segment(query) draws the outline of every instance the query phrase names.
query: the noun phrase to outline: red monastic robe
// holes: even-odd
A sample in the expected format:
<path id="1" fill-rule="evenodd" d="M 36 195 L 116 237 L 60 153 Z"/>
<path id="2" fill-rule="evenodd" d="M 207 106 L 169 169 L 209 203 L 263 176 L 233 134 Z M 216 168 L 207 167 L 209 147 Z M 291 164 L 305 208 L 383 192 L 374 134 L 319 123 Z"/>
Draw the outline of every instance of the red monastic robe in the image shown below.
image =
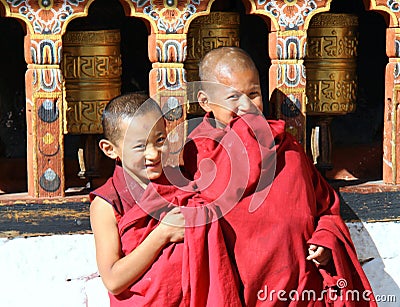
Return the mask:
<path id="1" fill-rule="evenodd" d="M 305 154 L 303 149 L 285 130 L 283 121 L 267 121 L 261 116 L 248 114 L 241 119 L 234 119 L 224 130 L 214 128 L 208 113 L 203 121 L 190 135 L 184 154 L 185 169 L 191 173 L 195 181 L 206 181 L 207 185 L 198 184 L 199 188 L 198 192 L 205 199 L 211 200 L 220 194 L 238 193 L 237 189 L 232 189 L 240 180 L 236 178 L 242 173 L 248 181 L 234 198 L 240 198 L 235 207 L 227 203 L 228 208 L 222 209 L 227 226 L 223 228 L 228 250 L 232 251 L 233 260 L 237 267 L 242 285 L 243 304 L 247 306 L 376 306 L 369 283 L 360 265 L 348 230 L 340 216 L 340 202 L 336 193 L 323 178 Z M 317 268 L 313 262 L 306 260 L 310 243 L 332 249 L 333 261 L 329 266 Z M 237 150 L 233 154 L 230 140 L 224 143 L 224 139 L 240 139 L 242 144 L 235 147 L 246 147 L 246 155 Z M 210 183 L 210 178 L 202 179 L 210 168 L 216 179 Z M 220 201 L 229 200 L 229 196 L 223 196 Z M 271 133 L 266 132 L 266 126 L 270 129 Z M 271 184 L 271 171 L 274 175 Z M 224 178 L 230 174 L 230 180 Z M 201 164 L 205 160 L 205 165 Z"/>
<path id="2" fill-rule="evenodd" d="M 182 302 L 181 273 L 183 249 L 183 244 L 179 243 L 177 244 L 169 244 L 164 248 L 157 259 L 144 275 L 129 288 L 121 294 L 115 296 L 109 293 L 110 301 L 110 306 L 154 306 L 164 304 L 171 306 L 184 306 Z M 126 177 L 122 168 L 120 165 L 116 165 L 113 176 L 102 186 L 90 194 L 92 201 L 96 195 L 103 198 L 113 206 L 117 220 L 123 254 L 127 255 L 141 243 L 158 224 L 158 220 L 144 211 L 137 204 L 135 199 L 140 199 L 144 191 L 137 183 L 132 180 L 127 184 Z M 153 212 L 154 216 L 162 217 L 169 208 L 162 208 Z"/>
<path id="3" fill-rule="evenodd" d="M 129 288 L 121 294 L 116 296 L 109 294 L 111 306 L 235 306 L 240 306 L 238 279 L 236 271 L 227 252 L 219 220 L 213 217 L 218 214 L 215 208 L 202 207 L 194 211 L 181 210 L 185 217 L 186 225 L 184 243 L 173 243 L 167 245 L 144 275 Z M 102 197 L 113 206 L 117 219 L 123 254 L 127 255 L 140 244 L 157 225 L 174 204 L 178 204 L 193 207 L 205 205 L 203 200 L 197 196 L 190 184 L 186 190 L 181 192 L 166 179 L 164 175 L 154 182 L 150 183 L 145 191 L 128 175 L 124 172 L 121 166 L 116 165 L 113 177 L 108 180 L 103 186 L 91 193 L 91 200 L 96 196 Z M 188 183 L 184 178 L 179 176 L 178 180 L 184 180 L 183 184 L 175 181 L 178 186 Z M 175 176 L 176 170 L 172 170 L 171 175 Z M 200 225 L 194 228 L 193 224 Z"/>

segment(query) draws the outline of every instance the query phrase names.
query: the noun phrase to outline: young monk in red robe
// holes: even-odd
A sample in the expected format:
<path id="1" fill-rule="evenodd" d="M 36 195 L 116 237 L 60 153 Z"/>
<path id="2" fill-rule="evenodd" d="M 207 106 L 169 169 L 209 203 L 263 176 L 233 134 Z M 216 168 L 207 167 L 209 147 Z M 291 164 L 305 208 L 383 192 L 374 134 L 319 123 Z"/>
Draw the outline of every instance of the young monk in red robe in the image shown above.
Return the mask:
<path id="1" fill-rule="evenodd" d="M 100 141 L 99 146 L 105 154 L 116 161 L 114 174 L 105 184 L 91 193 L 90 219 L 95 240 L 97 264 L 102 280 L 109 292 L 111 306 L 239 306 L 240 302 L 235 271 L 228 256 L 219 223 L 206 224 L 207 220 L 215 220 L 212 215 L 219 214 L 212 208 L 199 209 L 193 214 L 169 203 L 181 195 L 189 199 L 183 203 L 189 207 L 205 203 L 192 190 L 180 192 L 165 179 L 162 166 L 162 155 L 165 150 L 166 128 L 160 109 L 154 101 L 146 101 L 147 96 L 139 94 L 128 94 L 112 99 L 103 111 L 103 129 L 105 138 Z M 198 227 L 192 227 L 197 220 L 204 222 Z M 153 192 L 163 193 L 163 201 L 159 201 L 162 195 Z M 174 181 L 179 185 L 188 183 L 181 183 Z"/>
<path id="2" fill-rule="evenodd" d="M 340 216 L 340 203 L 337 195 L 306 156 L 303 149 L 285 130 L 284 121 L 267 121 L 260 115 L 244 115 L 262 110 L 262 100 L 258 72 L 251 58 L 240 48 L 223 47 L 213 50 L 206 55 L 200 65 L 200 77 L 202 81 L 218 83 L 223 86 L 203 85 L 198 95 L 199 103 L 207 113 L 202 122 L 190 135 L 184 154 L 184 164 L 194 180 L 200 180 L 205 172 L 203 162 L 213 160 L 215 180 L 199 193 L 214 199 L 213 191 L 218 192 L 229 184 L 225 182 L 221 183 L 219 174 L 234 171 L 243 161 L 230 152 L 229 146 L 220 146 L 221 142 L 232 134 L 238 135 L 248 151 L 255 153 L 250 160 L 250 171 L 246 188 L 238 204 L 225 214 L 224 218 L 234 232 L 224 233 L 228 247 L 237 266 L 242 285 L 243 306 L 376 306 L 370 285 L 360 265 L 348 230 Z M 272 149 L 276 152 L 276 168 L 272 184 L 264 173 L 263 161 L 262 147 L 268 152 Z M 270 128 L 275 143 L 263 139 L 262 134 L 256 132 L 265 126 Z M 245 120 L 240 129 L 233 129 L 240 115 Z M 270 171 L 271 163 L 267 162 L 267 176 Z M 262 146 L 253 144 L 261 140 Z M 251 151 L 251 146 L 256 146 L 255 151 Z M 249 129 L 246 137 L 246 124 Z"/>

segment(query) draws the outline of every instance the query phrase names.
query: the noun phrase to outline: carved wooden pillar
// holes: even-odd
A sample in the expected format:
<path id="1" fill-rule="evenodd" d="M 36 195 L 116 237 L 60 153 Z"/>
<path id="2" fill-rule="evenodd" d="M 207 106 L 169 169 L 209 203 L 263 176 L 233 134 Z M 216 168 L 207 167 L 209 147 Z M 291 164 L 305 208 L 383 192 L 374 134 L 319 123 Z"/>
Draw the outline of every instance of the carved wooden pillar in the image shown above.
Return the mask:
<path id="1" fill-rule="evenodd" d="M 25 59 L 28 65 L 26 74 L 27 124 L 27 133 L 28 195 L 39 198 L 59 197 L 65 195 L 63 132 L 63 114 L 62 110 L 63 92 L 63 77 L 60 67 L 62 48 L 62 35 L 68 21 L 77 16 L 86 14 L 89 0 L 71 1 L 50 1 L 40 0 L 38 1 L 7 1 L 6 16 L 11 17 L 16 17 L 26 23 L 28 33 L 25 39 Z"/>
<path id="2" fill-rule="evenodd" d="M 386 51 L 389 58 L 389 62 L 386 67 L 385 86 L 385 96 L 384 129 L 383 152 L 383 180 L 385 183 L 396 184 L 400 184 L 400 105 L 400 28 L 388 28 L 387 32 Z"/>
<path id="3" fill-rule="evenodd" d="M 305 145 L 306 133 L 306 122 L 305 113 L 306 99 L 305 90 L 306 82 L 305 77 L 304 56 L 306 37 L 306 32 L 302 30 L 296 31 L 277 31 L 269 33 L 269 53 L 272 65 L 270 66 L 269 76 L 270 102 L 275 116 L 286 121 L 286 130 L 294 136 L 301 144 Z"/>
<path id="4" fill-rule="evenodd" d="M 45 197 L 64 196 L 64 174 L 63 159 L 64 155 L 62 125 L 63 121 L 62 102 L 62 85 L 63 79 L 59 64 L 60 64 L 59 56 L 62 43 L 61 35 L 28 34 L 25 39 L 25 55 L 28 68 L 26 75 L 27 120 L 28 140 L 27 145 L 28 185 L 28 195 L 35 197 Z"/>
<path id="5" fill-rule="evenodd" d="M 203 1 L 197 1 L 191 0 L 183 1 L 171 0 L 157 3 L 147 2 L 142 5 L 134 4 L 135 11 L 133 15 L 144 17 L 149 20 L 152 32 L 149 37 L 149 58 L 152 63 L 152 69 L 149 76 L 149 86 L 150 96 L 156 99 L 165 113 L 168 113 L 167 120 L 167 128 L 169 132 L 170 154 L 167 164 L 176 166 L 179 162 L 180 151 L 184 143 L 186 134 L 185 120 L 186 116 L 186 105 L 187 98 L 186 85 L 187 81 L 185 75 L 184 62 L 186 59 L 186 47 L 187 43 L 186 34 L 188 30 L 190 22 L 197 16 L 205 14 L 209 12 L 209 0 Z"/>
<path id="6" fill-rule="evenodd" d="M 150 60 L 153 64 L 149 77 L 149 82 L 150 96 L 159 102 L 164 113 L 168 112 L 167 121 L 167 129 L 169 133 L 168 139 L 170 147 L 170 155 L 166 163 L 169 165 L 179 165 L 179 153 L 184 143 L 185 133 L 185 127 L 184 123 L 186 116 L 185 104 L 186 102 L 186 85 L 185 70 L 183 64 L 186 56 L 185 52 L 186 44 L 186 34 L 156 34 L 152 33 L 149 38 L 149 56 Z"/>

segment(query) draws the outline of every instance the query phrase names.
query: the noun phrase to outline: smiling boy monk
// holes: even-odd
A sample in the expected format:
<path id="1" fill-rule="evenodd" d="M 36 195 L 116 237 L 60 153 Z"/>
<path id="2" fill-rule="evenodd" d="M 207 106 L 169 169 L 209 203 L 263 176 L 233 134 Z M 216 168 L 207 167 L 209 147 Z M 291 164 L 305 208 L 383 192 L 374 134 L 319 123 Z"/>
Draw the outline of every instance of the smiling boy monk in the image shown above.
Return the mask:
<path id="1" fill-rule="evenodd" d="M 116 160 L 114 174 L 105 184 L 91 193 L 90 219 L 95 241 L 97 266 L 104 284 L 109 292 L 110 306 L 188 306 L 192 307 L 217 306 L 236 306 L 240 305 L 236 271 L 228 257 L 225 244 L 218 221 L 208 224 L 208 220 L 213 220 L 214 208 L 202 207 L 204 200 L 198 197 L 194 191 L 181 191 L 166 180 L 162 163 L 162 156 L 168 152 L 165 141 L 167 136 L 163 115 L 157 103 L 145 95 L 137 93 L 131 93 L 116 97 L 107 104 L 102 116 L 104 137 L 99 143 L 101 150 L 110 158 Z M 187 197 L 183 204 L 188 208 L 178 207 L 174 199 Z M 193 223 L 200 219 L 203 223 L 198 225 Z M 174 177 L 176 170 L 172 169 L 170 173 Z M 199 209 L 190 210 L 199 205 Z"/>
<path id="2" fill-rule="evenodd" d="M 204 173 L 198 171 L 203 160 L 213 160 L 217 168 L 215 184 L 218 185 L 219 173 L 223 173 L 225 169 L 219 169 L 220 154 L 228 157 L 233 165 L 240 165 L 242 161 L 219 146 L 220 142 L 231 133 L 231 129 L 240 116 L 246 120 L 253 131 L 268 126 L 274 138 L 273 148 L 276 153 L 276 168 L 272 184 L 264 183 L 268 188 L 254 189 L 253 194 L 245 193 L 236 206 L 223 216 L 234 232 L 225 234 L 228 246 L 238 270 L 243 287 L 243 304 L 247 306 L 332 306 L 376 306 L 369 283 L 360 265 L 348 230 L 340 216 L 339 199 L 336 193 L 323 178 L 306 156 L 302 147 L 286 132 L 283 121 L 266 121 L 259 113 L 262 108 L 262 99 L 258 72 L 251 58 L 241 48 L 231 47 L 224 47 L 210 51 L 200 63 L 200 80 L 205 82 L 198 94 L 198 100 L 201 106 L 207 113 L 201 123 L 190 135 L 184 154 L 184 164 L 194 180 L 199 180 Z M 262 158 L 255 158 L 250 163 L 249 181 L 264 180 Z M 259 138 L 256 133 L 240 136 L 244 144 L 255 144 L 248 140 Z M 256 185 L 250 182 L 246 188 Z M 353 296 L 355 290 L 359 296 Z M 254 197 L 259 199 L 254 204 Z"/>

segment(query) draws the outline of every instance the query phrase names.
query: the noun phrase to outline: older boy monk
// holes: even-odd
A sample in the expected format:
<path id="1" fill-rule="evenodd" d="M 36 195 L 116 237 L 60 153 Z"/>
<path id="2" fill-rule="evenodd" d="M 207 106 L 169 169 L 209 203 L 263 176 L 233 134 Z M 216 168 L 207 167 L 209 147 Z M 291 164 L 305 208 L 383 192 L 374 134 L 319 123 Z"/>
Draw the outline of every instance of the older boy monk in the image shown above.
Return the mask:
<path id="1" fill-rule="evenodd" d="M 207 54 L 201 62 L 199 71 L 201 80 L 207 82 L 198 93 L 198 100 L 201 106 L 207 113 L 202 122 L 189 136 L 189 142 L 185 148 L 184 157 L 184 164 L 195 180 L 200 180 L 204 172 L 197 171 L 202 161 L 212 159 L 218 169 L 219 154 L 227 156 L 226 148 L 222 150 L 218 143 L 230 134 L 229 126 L 241 115 L 248 120 L 253 131 L 266 124 L 270 128 L 275 142 L 273 146 L 276 153 L 276 170 L 272 185 L 265 184 L 270 190 L 254 189 L 252 194 L 246 193 L 236 206 L 224 216 L 234 233 L 225 233 L 228 249 L 232 250 L 243 287 L 243 304 L 247 306 L 288 306 L 376 306 L 370 285 L 360 265 L 348 230 L 340 216 L 338 196 L 318 172 L 305 154 L 302 148 L 285 130 L 284 121 L 265 121 L 261 115 L 243 115 L 247 113 L 256 113 L 262 110 L 262 99 L 258 72 L 252 60 L 243 50 L 233 47 L 224 47 L 213 50 Z M 261 161 L 251 161 L 249 180 L 256 180 L 262 175 L 263 167 Z M 238 165 L 242 162 L 228 153 L 234 164 Z M 242 140 L 257 138 L 257 134 L 251 133 Z M 258 195 L 261 202 L 254 205 L 253 200 Z M 221 178 L 217 175 L 225 170 L 217 169 L 216 179 Z M 208 82 L 221 84 L 216 86 Z"/>

